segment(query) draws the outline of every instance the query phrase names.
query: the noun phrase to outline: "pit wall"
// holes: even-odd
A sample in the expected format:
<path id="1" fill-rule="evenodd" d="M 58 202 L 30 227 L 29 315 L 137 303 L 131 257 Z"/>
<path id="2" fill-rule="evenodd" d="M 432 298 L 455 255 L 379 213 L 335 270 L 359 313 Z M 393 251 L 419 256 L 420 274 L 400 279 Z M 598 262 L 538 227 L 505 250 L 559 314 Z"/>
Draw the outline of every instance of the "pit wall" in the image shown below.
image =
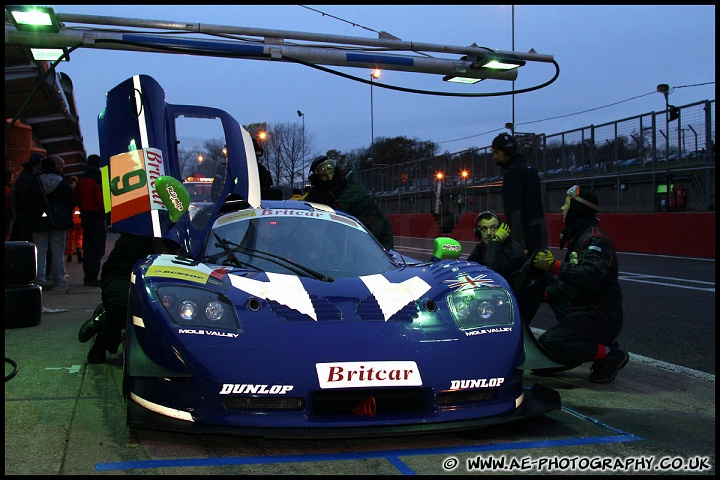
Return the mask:
<path id="1" fill-rule="evenodd" d="M 715 212 L 660 212 L 658 213 L 616 213 L 598 214 L 600 226 L 612 239 L 618 251 L 628 252 L 707 258 L 715 259 Z M 477 213 L 467 213 L 462 215 L 451 233 L 442 236 L 433 214 L 388 214 L 393 227 L 394 235 L 427 238 L 446 236 L 461 241 L 474 241 L 473 226 Z M 548 223 L 549 237 L 549 246 L 558 247 L 559 235 L 564 226 L 561 213 L 545 214 Z"/>

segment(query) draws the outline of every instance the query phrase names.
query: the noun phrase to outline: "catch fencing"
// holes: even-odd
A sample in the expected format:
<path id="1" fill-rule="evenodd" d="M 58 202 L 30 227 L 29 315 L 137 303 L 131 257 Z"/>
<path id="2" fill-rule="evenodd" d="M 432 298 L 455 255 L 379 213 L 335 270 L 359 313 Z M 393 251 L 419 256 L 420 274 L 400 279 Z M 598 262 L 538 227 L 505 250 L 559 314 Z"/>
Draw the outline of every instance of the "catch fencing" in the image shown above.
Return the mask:
<path id="1" fill-rule="evenodd" d="M 591 188 L 598 194 L 602 211 L 620 213 L 675 211 L 715 211 L 715 100 L 704 100 L 666 111 L 652 112 L 610 122 L 552 134 L 529 132 L 514 132 L 518 145 L 528 161 L 540 173 L 546 212 L 557 212 L 564 201 L 565 192 L 573 183 Z M 502 211 L 502 170 L 492 162 L 490 145 L 395 165 L 384 166 L 358 172 L 362 177 L 365 187 L 387 214 L 435 213 L 454 225 L 462 214 L 487 210 Z"/>

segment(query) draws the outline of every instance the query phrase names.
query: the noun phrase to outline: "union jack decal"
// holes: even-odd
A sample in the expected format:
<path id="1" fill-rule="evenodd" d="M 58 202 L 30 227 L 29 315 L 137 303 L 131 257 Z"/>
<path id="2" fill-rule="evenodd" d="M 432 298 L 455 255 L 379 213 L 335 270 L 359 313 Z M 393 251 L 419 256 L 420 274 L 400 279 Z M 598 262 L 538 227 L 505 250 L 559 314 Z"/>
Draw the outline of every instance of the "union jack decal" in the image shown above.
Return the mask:
<path id="1" fill-rule="evenodd" d="M 472 289 L 484 285 L 490 285 L 494 283 L 492 278 L 487 278 L 487 274 L 481 274 L 475 277 L 469 275 L 463 274 L 458 276 L 457 280 L 444 280 L 444 282 L 449 284 L 448 287 L 460 291 L 468 289 Z"/>

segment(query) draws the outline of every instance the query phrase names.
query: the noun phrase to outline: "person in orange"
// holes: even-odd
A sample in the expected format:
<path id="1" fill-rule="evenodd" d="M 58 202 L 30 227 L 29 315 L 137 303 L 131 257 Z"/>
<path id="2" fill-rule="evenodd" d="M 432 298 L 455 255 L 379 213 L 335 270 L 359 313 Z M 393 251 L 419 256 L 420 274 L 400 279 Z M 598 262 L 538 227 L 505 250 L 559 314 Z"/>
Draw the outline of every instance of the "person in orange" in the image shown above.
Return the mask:
<path id="1" fill-rule="evenodd" d="M 77 255 L 78 264 L 83 262 L 83 254 L 82 250 L 83 246 L 83 229 L 81 224 L 80 213 L 79 209 L 77 207 L 73 209 L 73 227 L 67 231 L 65 255 L 68 263 L 72 262 L 73 252 Z M 69 181 L 74 191 L 78 180 L 76 176 L 71 176 Z"/>

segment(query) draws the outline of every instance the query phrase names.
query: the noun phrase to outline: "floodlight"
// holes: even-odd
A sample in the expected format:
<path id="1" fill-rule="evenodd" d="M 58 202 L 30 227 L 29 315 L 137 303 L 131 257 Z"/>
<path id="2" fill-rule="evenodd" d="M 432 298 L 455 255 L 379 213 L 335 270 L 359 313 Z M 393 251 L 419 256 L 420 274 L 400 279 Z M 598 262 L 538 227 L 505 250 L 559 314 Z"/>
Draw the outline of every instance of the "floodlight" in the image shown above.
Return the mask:
<path id="1" fill-rule="evenodd" d="M 485 79 L 495 79 L 499 80 L 516 81 L 519 69 L 511 69 L 507 70 L 497 69 L 482 68 L 476 68 L 458 69 L 452 74 L 447 75 L 443 77 L 443 81 L 468 84 L 473 84 Z"/>
<path id="2" fill-rule="evenodd" d="M 446 81 L 455 83 L 470 84 L 474 84 L 479 82 L 483 80 L 482 78 L 476 78 L 466 77 L 451 75 L 447 75 L 443 77 L 443 81 Z"/>
<path id="3" fill-rule="evenodd" d="M 56 14 L 51 7 L 44 7 L 28 5 L 16 5 L 14 6 L 6 6 L 6 10 L 10 15 L 18 31 L 28 31 L 52 33 L 59 33 L 59 26 Z"/>
<path id="4" fill-rule="evenodd" d="M 492 51 L 488 51 L 477 56 L 464 56 L 459 60 L 469 62 L 469 67 L 461 66 L 457 66 L 452 74 L 447 75 L 443 77 L 443 81 L 466 84 L 474 84 L 480 81 L 488 78 L 493 79 L 515 81 L 518 74 L 518 67 L 526 65 L 526 61 L 521 59 L 515 55 L 507 53 L 500 53 Z"/>
<path id="5" fill-rule="evenodd" d="M 515 69 L 526 64 L 526 61 L 521 59 L 515 55 L 507 53 L 490 52 L 485 54 L 472 65 L 473 68 L 482 67 L 492 69 L 506 70 Z"/>
<path id="6" fill-rule="evenodd" d="M 49 61 L 53 62 L 58 60 L 65 54 L 66 50 L 62 48 L 36 48 L 32 47 L 30 50 L 35 61 Z M 63 59 L 63 61 L 69 61 L 69 56 L 66 55 Z"/>

